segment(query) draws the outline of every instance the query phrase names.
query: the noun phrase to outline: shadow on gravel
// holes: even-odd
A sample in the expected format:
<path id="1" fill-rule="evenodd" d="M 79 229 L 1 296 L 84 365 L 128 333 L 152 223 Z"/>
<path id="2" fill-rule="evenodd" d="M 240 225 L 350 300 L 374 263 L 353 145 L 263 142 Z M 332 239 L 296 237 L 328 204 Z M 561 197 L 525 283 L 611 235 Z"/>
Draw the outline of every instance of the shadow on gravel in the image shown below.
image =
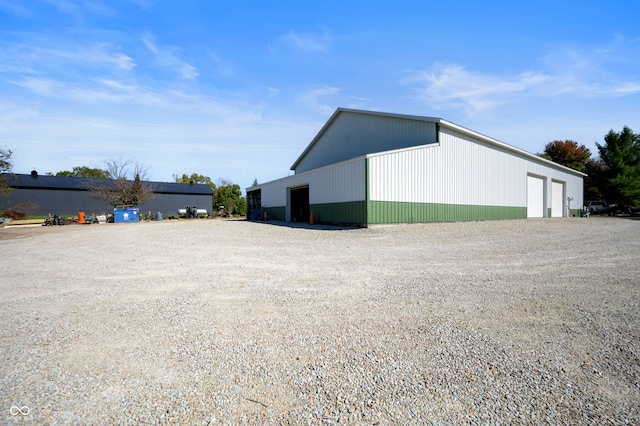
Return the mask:
<path id="1" fill-rule="evenodd" d="M 354 226 L 342 225 L 314 224 L 314 225 L 304 222 L 289 222 L 273 220 L 261 221 L 246 220 L 244 221 L 262 225 L 277 226 L 290 228 L 295 229 L 324 230 L 322 231 L 333 231 L 350 230 L 361 229 L 360 227 L 353 225 Z"/>
<path id="2" fill-rule="evenodd" d="M 617 216 L 617 218 L 621 219 L 634 220 L 638 221 L 640 220 L 640 216 Z"/>
<path id="3" fill-rule="evenodd" d="M 640 216 L 622 215 L 613 216 L 603 215 L 593 215 L 590 217 L 586 219 L 596 219 L 601 218 L 616 219 L 620 219 L 633 220 L 640 221 Z"/>

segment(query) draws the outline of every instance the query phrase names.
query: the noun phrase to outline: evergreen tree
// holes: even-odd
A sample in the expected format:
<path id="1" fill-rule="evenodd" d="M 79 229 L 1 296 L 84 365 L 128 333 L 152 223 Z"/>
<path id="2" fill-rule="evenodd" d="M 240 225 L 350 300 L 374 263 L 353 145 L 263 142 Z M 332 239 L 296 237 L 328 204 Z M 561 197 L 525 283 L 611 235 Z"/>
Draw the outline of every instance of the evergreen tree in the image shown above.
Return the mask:
<path id="1" fill-rule="evenodd" d="M 620 134 L 611 130 L 605 137 L 605 145 L 596 144 L 603 166 L 602 172 L 598 183 L 603 195 L 608 202 L 620 205 L 640 205 L 640 135 L 634 134 L 629 127 L 625 126 Z"/>

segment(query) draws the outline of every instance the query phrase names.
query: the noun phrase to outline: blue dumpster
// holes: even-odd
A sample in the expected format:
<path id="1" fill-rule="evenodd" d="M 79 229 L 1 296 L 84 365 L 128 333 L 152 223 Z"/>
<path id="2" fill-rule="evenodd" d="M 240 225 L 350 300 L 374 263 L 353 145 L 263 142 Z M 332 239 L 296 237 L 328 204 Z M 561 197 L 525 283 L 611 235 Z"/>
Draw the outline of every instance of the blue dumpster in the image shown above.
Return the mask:
<path id="1" fill-rule="evenodd" d="M 139 207 L 115 207 L 114 210 L 114 223 L 122 223 L 135 222 L 139 222 L 140 218 Z"/>

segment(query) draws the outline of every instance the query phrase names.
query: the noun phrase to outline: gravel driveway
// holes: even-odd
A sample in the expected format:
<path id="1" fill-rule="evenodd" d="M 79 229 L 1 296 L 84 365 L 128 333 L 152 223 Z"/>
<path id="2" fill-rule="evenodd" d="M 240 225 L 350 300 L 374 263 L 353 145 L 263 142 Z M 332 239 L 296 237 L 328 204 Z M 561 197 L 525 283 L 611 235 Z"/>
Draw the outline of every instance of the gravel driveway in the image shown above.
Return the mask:
<path id="1" fill-rule="evenodd" d="M 6 424 L 174 424 L 552 424 L 640 424 L 640 219 L 600 217 L 381 226 L 361 230 L 326 227 L 290 227 L 283 224 L 214 220 L 169 221 L 148 223 L 0 229 L 0 422 Z"/>

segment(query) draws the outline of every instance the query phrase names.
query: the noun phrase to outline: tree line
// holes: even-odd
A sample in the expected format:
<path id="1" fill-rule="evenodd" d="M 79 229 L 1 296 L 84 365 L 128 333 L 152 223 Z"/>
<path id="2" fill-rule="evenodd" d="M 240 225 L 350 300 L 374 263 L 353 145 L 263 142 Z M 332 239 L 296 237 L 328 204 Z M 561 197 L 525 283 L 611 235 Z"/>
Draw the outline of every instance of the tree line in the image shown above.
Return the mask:
<path id="1" fill-rule="evenodd" d="M 106 160 L 104 169 L 84 166 L 78 166 L 70 170 L 59 171 L 55 173 L 49 172 L 44 174 L 48 176 L 55 176 L 78 177 L 87 179 L 86 188 L 95 198 L 108 202 L 111 206 L 139 205 L 154 198 L 154 185 L 149 180 L 149 168 L 140 163 L 119 159 L 121 160 Z M 190 184 L 206 184 L 213 189 L 212 212 L 219 213 L 229 216 L 237 214 L 246 215 L 246 202 L 239 185 L 233 183 L 227 179 L 220 179 L 217 186 L 210 177 L 194 173 L 173 176 L 175 183 Z M 0 149 L 0 196 L 8 194 L 11 188 L 4 174 L 10 172 L 12 168 L 11 157 L 13 151 Z"/>
<path id="2" fill-rule="evenodd" d="M 584 181 L 584 200 L 605 200 L 609 203 L 621 206 L 640 206 L 640 134 L 635 134 L 628 126 L 624 126 L 621 132 L 610 131 L 605 135 L 603 144 L 596 143 L 599 156 L 595 158 L 586 146 L 571 140 L 549 142 L 539 156 L 586 174 Z M 54 176 L 67 176 L 88 178 L 90 183 L 88 188 L 100 198 L 115 206 L 120 205 L 138 205 L 154 196 L 153 184 L 148 181 L 148 167 L 125 160 L 107 160 L 104 169 L 83 166 L 75 167 L 70 171 L 58 171 Z M 173 176 L 175 182 L 185 184 L 205 184 L 210 186 L 214 193 L 212 207 L 214 212 L 222 212 L 227 215 L 246 215 L 246 201 L 239 186 L 226 179 L 219 179 L 217 186 L 209 176 L 193 173 Z M 12 150 L 0 149 L 0 196 L 7 195 L 11 188 L 5 177 L 12 171 Z"/>
<path id="3" fill-rule="evenodd" d="M 571 140 L 549 142 L 545 147 L 544 152 L 537 155 L 586 174 L 584 181 L 584 200 L 604 200 L 609 203 L 621 206 L 640 206 L 640 134 L 635 134 L 628 126 L 624 126 L 621 132 L 610 131 L 605 135 L 603 144 L 595 143 L 600 157 L 592 157 L 591 151 L 585 146 Z"/>
<path id="4" fill-rule="evenodd" d="M 228 216 L 235 214 L 246 215 L 246 200 L 242 195 L 242 191 L 239 185 L 231 182 L 231 180 L 220 178 L 217 185 L 212 181 L 210 177 L 192 173 L 191 175 L 183 174 L 181 176 L 173 175 L 175 183 L 192 184 L 204 184 L 209 185 L 212 189 L 214 194 L 213 199 L 213 209 L 217 212 L 223 211 Z"/>

